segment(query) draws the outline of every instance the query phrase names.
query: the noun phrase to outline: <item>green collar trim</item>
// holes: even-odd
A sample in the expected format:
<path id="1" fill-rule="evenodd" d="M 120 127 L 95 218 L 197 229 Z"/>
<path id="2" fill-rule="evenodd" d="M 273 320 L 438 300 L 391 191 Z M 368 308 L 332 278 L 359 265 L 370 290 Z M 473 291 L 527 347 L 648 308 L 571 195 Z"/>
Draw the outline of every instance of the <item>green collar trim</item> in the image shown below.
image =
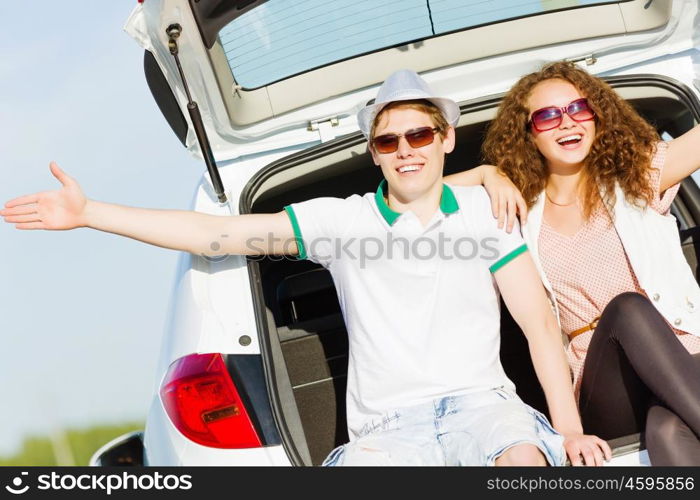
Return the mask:
<path id="1" fill-rule="evenodd" d="M 378 208 L 381 214 L 387 223 L 392 226 L 396 220 L 400 217 L 401 213 L 393 211 L 388 205 L 384 198 L 388 196 L 387 191 L 387 182 L 384 178 L 380 183 L 375 194 L 375 200 Z"/>
<path id="2" fill-rule="evenodd" d="M 388 188 L 387 182 L 384 178 L 380 183 L 375 194 L 375 200 L 378 208 L 381 214 L 387 223 L 392 226 L 397 219 L 401 216 L 401 213 L 392 210 L 388 205 L 384 199 L 388 196 L 387 192 Z M 459 211 L 459 206 L 453 191 L 448 185 L 444 184 L 440 202 L 440 210 L 445 214 L 451 214 Z"/>
<path id="3" fill-rule="evenodd" d="M 453 191 L 447 184 L 443 184 L 443 190 L 440 203 L 440 207 L 441 211 L 445 214 L 451 214 L 456 212 L 459 210 L 459 206 Z"/>

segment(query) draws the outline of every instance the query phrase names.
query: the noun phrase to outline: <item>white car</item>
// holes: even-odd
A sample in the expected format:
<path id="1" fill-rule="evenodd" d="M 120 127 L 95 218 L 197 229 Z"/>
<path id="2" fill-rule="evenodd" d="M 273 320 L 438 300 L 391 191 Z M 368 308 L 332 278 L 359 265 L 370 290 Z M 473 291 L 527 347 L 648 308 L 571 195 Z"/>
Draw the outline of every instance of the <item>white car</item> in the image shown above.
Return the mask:
<path id="1" fill-rule="evenodd" d="M 371 161 L 356 121 L 356 112 L 375 95 L 378 85 L 392 72 L 405 67 L 418 71 L 437 92 L 462 104 L 455 151 L 446 162 L 446 175 L 480 164 L 480 142 L 503 94 L 519 77 L 550 61 L 568 59 L 605 78 L 667 138 L 678 136 L 700 120 L 700 52 L 694 45 L 700 38 L 700 14 L 697 0 L 490 1 L 440 0 L 366 1 L 142 0 L 130 16 L 125 29 L 145 50 L 145 71 L 149 86 L 167 121 L 188 150 L 208 161 L 214 173 L 204 175 L 191 209 L 212 214 L 265 213 L 280 211 L 285 204 L 319 196 L 343 197 L 376 189 L 381 174 Z M 346 333 L 332 281 L 326 271 L 310 262 L 287 258 L 207 257 L 181 254 L 150 410 L 144 432 L 125 436 L 103 447 L 92 459 L 94 465 L 318 465 L 333 448 L 347 440 L 345 416 Z M 502 362 L 524 401 L 546 412 L 544 399 L 530 362 L 524 337 L 503 307 Z M 673 208 L 692 268 L 697 268 L 694 243 L 700 219 L 700 190 L 692 179 L 685 180 Z M 613 440 L 616 464 L 648 463 L 638 435 Z M 191 114 L 190 96 L 201 112 L 202 128 Z M 199 145 L 203 128 L 211 148 Z"/>

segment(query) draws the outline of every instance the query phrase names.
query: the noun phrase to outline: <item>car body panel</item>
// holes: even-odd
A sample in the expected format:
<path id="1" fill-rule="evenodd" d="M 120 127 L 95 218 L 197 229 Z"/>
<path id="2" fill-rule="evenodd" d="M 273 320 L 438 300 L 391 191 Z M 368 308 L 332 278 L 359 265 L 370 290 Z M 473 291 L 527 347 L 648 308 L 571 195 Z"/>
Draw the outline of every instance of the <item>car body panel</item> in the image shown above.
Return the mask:
<path id="1" fill-rule="evenodd" d="M 243 449 L 227 449 L 208 447 L 195 443 L 184 436 L 175 428 L 159 400 L 154 400 L 150 409 L 144 434 L 145 465 L 152 466 L 206 466 L 210 465 L 241 466 L 289 466 L 291 463 L 282 445 Z"/>
<path id="2" fill-rule="evenodd" d="M 160 386 L 164 375 L 172 362 L 190 353 L 218 352 L 228 354 L 260 354 L 260 349 L 247 266 L 245 257 L 231 255 L 213 258 L 181 253 L 179 259 L 164 332 L 160 358 L 157 366 L 156 391 Z M 302 150 L 301 145 L 295 149 L 284 149 L 268 156 L 258 156 L 230 161 L 220 168 L 223 184 L 228 187 L 227 196 L 232 200 L 238 199 L 249 178 L 272 161 Z M 214 215 L 229 215 L 238 213 L 237 207 L 218 203 L 205 173 L 193 199 L 192 209 Z M 246 334 L 252 341 L 247 345 L 242 345 L 238 339 Z"/>
<path id="3" fill-rule="evenodd" d="M 650 466 L 650 464 L 648 453 L 646 449 L 639 451 L 634 451 L 614 457 L 611 461 L 605 463 L 606 466 Z"/>

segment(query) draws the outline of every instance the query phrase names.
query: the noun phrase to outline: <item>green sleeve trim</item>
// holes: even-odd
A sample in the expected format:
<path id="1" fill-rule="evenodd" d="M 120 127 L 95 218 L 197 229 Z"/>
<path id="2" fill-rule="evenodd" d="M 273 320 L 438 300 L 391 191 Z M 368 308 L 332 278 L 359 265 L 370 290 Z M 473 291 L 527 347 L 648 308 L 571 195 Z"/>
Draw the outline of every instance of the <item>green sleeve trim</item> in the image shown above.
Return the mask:
<path id="1" fill-rule="evenodd" d="M 528 245 L 524 244 L 514 250 L 489 267 L 489 269 L 493 274 L 505 265 L 526 251 L 527 251 L 527 246 Z"/>
<path id="2" fill-rule="evenodd" d="M 298 249 L 298 259 L 303 260 L 307 259 L 307 256 L 302 237 L 300 229 L 296 215 L 291 205 L 289 205 L 284 207 L 284 209 L 287 213 L 290 219 L 293 229 Z"/>

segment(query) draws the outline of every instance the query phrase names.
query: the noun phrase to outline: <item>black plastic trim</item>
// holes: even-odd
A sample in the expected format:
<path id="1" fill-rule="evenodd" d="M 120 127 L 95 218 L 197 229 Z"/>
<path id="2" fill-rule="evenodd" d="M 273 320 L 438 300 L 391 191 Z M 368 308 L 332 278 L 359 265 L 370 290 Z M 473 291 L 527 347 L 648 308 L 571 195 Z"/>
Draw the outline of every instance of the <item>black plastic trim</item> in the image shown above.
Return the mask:
<path id="1" fill-rule="evenodd" d="M 682 198 L 685 208 L 689 214 L 690 220 L 686 220 L 688 227 L 700 226 L 700 187 L 693 179 L 685 179 L 681 184 L 678 196 Z"/>
<path id="2" fill-rule="evenodd" d="M 144 466 L 144 455 L 143 432 L 139 431 L 122 436 L 120 440 L 100 453 L 99 457 L 95 460 L 94 465 L 99 466 L 119 467 L 130 466 Z"/>
<path id="3" fill-rule="evenodd" d="M 228 370 L 249 414 L 264 446 L 281 445 L 280 435 L 272 413 L 266 385 L 261 355 L 255 354 L 244 355 L 238 354 L 229 354 L 225 357 Z"/>
<path id="4" fill-rule="evenodd" d="M 144 71 L 147 83 L 154 99 L 164 117 L 176 136 L 185 147 L 186 139 L 188 128 L 187 122 L 166 78 L 162 72 L 155 58 L 151 52 L 147 50 L 144 53 Z"/>
<path id="5" fill-rule="evenodd" d="M 696 121 L 700 121 L 700 103 L 693 90 L 683 83 L 672 78 L 660 75 L 650 74 L 638 74 L 634 75 L 621 75 L 617 76 L 603 77 L 611 86 L 616 87 L 620 86 L 627 87 L 634 87 L 647 86 L 651 85 L 665 89 L 676 95 L 691 111 Z"/>
<path id="6" fill-rule="evenodd" d="M 229 23 L 250 10 L 266 2 L 268 0 L 190 0 L 190 5 L 200 32 L 203 41 L 208 49 L 212 48 L 221 29 Z"/>
<path id="7" fill-rule="evenodd" d="M 287 426 L 281 402 L 278 395 L 279 391 L 274 365 L 269 362 L 271 356 L 270 333 L 267 327 L 266 316 L 263 306 L 261 311 L 260 305 L 264 304 L 259 265 L 255 260 L 248 260 L 248 270 L 255 312 L 256 329 L 261 349 L 261 357 L 265 380 L 268 390 L 267 395 L 273 417 L 279 431 L 279 436 L 290 461 L 293 465 L 300 466 L 305 465 L 304 461 L 291 436 L 291 432 Z"/>

